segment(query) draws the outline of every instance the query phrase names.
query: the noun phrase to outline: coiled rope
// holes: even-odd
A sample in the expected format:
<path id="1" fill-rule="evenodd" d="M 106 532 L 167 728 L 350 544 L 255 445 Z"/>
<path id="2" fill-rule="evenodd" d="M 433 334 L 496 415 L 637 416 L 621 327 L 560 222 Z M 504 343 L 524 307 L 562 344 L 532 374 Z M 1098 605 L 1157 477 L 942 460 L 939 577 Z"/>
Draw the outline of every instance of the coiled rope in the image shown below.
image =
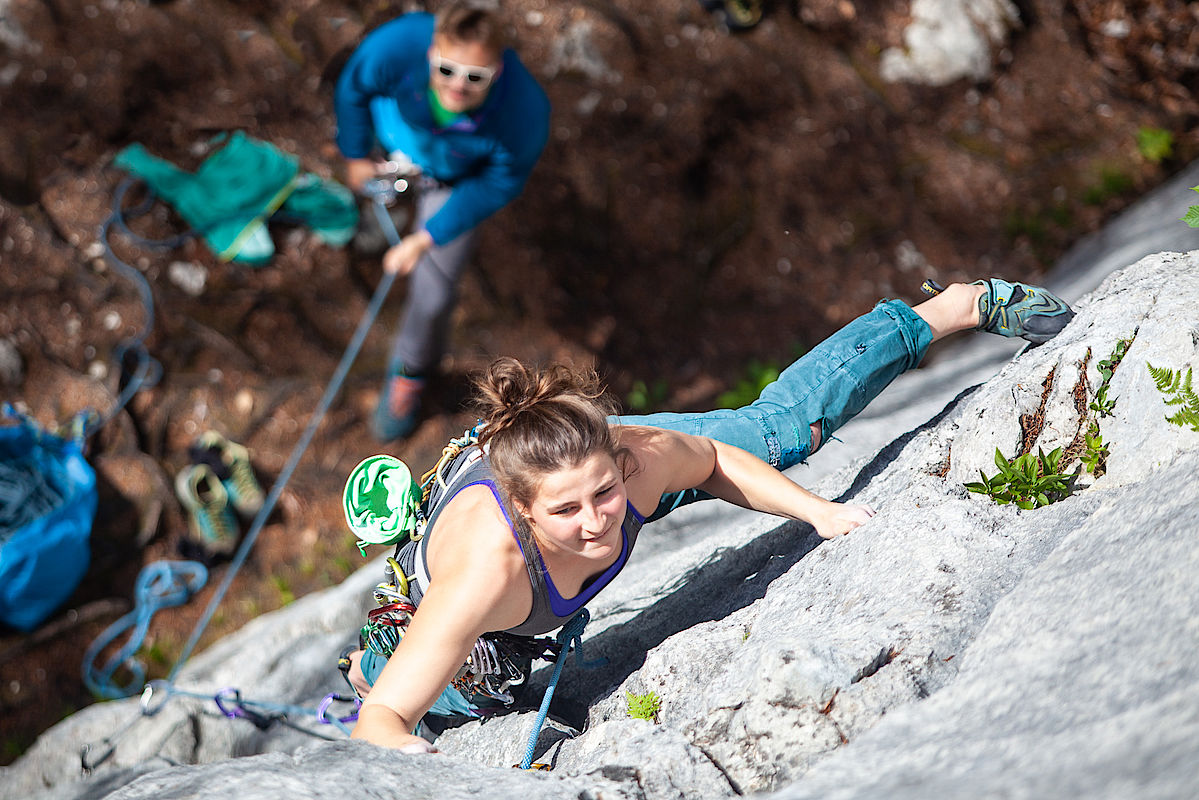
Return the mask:
<path id="1" fill-rule="evenodd" d="M 136 580 L 134 609 L 110 625 L 88 648 L 83 658 L 83 680 L 88 689 L 99 698 L 116 699 L 136 694 L 143 686 L 145 675 L 144 665 L 134 657 L 145 638 L 152 618 L 158 610 L 182 605 L 206 583 L 208 573 L 205 567 L 197 562 L 157 561 L 142 568 Z M 95 660 L 104 649 L 122 633 L 131 628 L 131 632 L 127 641 L 100 669 L 96 667 Z M 123 665 L 132 676 L 126 685 L 116 684 L 113 675 Z"/>

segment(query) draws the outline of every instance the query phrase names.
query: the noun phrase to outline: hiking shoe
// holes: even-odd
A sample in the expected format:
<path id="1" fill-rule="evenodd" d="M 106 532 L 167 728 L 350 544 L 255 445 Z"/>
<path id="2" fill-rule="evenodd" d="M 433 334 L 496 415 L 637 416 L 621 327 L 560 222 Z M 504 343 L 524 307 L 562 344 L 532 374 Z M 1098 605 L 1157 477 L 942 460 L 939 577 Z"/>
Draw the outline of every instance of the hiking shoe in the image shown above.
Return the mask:
<path id="1" fill-rule="evenodd" d="M 193 463 L 207 465 L 221 482 L 228 496 L 229 501 L 240 515 L 251 518 L 262 508 L 264 500 L 263 491 L 254 474 L 247 448 L 225 438 L 215 431 L 206 431 L 189 450 Z"/>
<path id="2" fill-rule="evenodd" d="M 399 373 L 393 375 L 386 381 L 372 420 L 372 432 L 376 439 L 383 442 L 406 437 L 415 429 L 417 423 L 421 396 L 426 384 L 425 378 L 412 377 Z"/>
<path id="3" fill-rule="evenodd" d="M 1044 343 L 1058 334 L 1075 315 L 1066 303 L 1044 288 L 1016 282 L 1010 282 L 995 278 L 972 282 L 986 289 L 978 301 L 980 316 L 978 329 L 1007 337 L 1020 337 L 1037 344 Z"/>
<path id="4" fill-rule="evenodd" d="M 176 478 L 176 493 L 188 514 L 188 523 L 191 543 L 205 554 L 213 556 L 230 554 L 237 545 L 238 533 L 236 521 L 230 508 L 228 495 L 222 483 L 213 470 L 207 464 L 192 464 L 181 471 Z"/>

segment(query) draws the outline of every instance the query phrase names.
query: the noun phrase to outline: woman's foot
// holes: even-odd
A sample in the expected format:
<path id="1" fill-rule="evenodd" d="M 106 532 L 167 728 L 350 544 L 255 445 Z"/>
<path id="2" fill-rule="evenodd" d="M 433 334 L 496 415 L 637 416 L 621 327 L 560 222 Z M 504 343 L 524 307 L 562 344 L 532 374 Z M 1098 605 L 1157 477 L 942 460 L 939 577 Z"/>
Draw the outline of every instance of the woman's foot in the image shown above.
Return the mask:
<path id="1" fill-rule="evenodd" d="M 972 283 L 983 288 L 983 293 L 978 300 L 979 316 L 978 329 L 1007 337 L 1020 337 L 1037 344 L 1044 343 L 1058 334 L 1075 315 L 1068 304 L 1044 288 L 1016 282 L 1009 282 L 994 277 Z"/>
<path id="2" fill-rule="evenodd" d="M 933 298 L 913 309 L 931 325 L 935 339 L 959 330 L 977 329 L 1007 337 L 1020 337 L 1037 344 L 1045 342 L 1057 335 L 1075 315 L 1065 302 L 1044 288 L 1022 283 L 990 278 L 967 284 L 952 284 L 946 289 L 932 280 L 925 280 L 920 289 Z"/>

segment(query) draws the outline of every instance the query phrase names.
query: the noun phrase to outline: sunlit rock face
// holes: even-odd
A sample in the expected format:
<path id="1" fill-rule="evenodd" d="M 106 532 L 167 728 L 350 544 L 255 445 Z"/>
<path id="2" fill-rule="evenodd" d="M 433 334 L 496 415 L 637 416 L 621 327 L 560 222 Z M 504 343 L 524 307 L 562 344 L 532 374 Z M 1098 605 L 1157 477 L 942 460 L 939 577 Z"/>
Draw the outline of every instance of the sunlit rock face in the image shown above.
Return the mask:
<path id="1" fill-rule="evenodd" d="M 954 385 L 946 362 L 904 377 L 926 383 L 920 421 L 893 423 L 890 437 L 822 478 L 802 465 L 789 474 L 827 496 L 868 503 L 880 512 L 869 524 L 840 539 L 821 543 L 808 527 L 710 502 L 686 508 L 647 528 L 631 566 L 593 605 L 585 657 L 607 657 L 607 665 L 586 671 L 569 660 L 557 692 L 557 714 L 583 733 L 573 737 L 561 720 L 542 732 L 535 759 L 555 765 L 551 773 L 514 772 L 533 726 L 532 710 L 460 727 L 440 736 L 441 756 L 406 756 L 352 741 L 310 719 L 265 730 L 221 716 L 211 702 L 177 694 L 152 717 L 140 717 L 134 700 L 90 706 L 49 731 L 0 778 L 11 796 L 70 798 L 227 797 L 280 798 L 350 792 L 380 797 L 401 784 L 412 797 L 538 797 L 677 798 L 759 793 L 789 798 L 1014 796 L 1182 797 L 1199 781 L 1194 742 L 1199 732 L 1194 577 L 1199 569 L 1199 432 L 1167 420 L 1180 409 L 1153 379 L 1148 365 L 1183 372 L 1199 363 L 1199 251 L 1157 253 L 1112 273 L 1072 302 L 1078 315 L 1059 337 L 1027 350 L 1014 343 L 983 381 Z M 249 698 L 312 706 L 340 686 L 335 654 L 354 637 L 382 567 L 376 560 L 339 586 L 266 616 L 193 658 L 178 677 L 177 688 L 202 695 L 235 685 Z M 1055 450 L 1085 455 L 1087 434 L 1102 438 L 1103 470 L 1078 474 L 1072 495 L 1044 507 L 1022 510 L 967 491 L 963 484 L 996 474 L 995 455 Z M 626 695 L 652 692 L 662 703 L 656 722 L 628 719 Z M 93 759 L 112 743 L 114 753 L 82 781 L 78 753 L 87 744 Z M 1125 353 L 1108 378 L 1099 366 L 1119 348 Z M 535 706 L 547 676 L 542 670 L 527 698 Z M 892 420 L 915 413 L 908 403 Z M 963 355 L 968 375 L 978 362 Z"/>

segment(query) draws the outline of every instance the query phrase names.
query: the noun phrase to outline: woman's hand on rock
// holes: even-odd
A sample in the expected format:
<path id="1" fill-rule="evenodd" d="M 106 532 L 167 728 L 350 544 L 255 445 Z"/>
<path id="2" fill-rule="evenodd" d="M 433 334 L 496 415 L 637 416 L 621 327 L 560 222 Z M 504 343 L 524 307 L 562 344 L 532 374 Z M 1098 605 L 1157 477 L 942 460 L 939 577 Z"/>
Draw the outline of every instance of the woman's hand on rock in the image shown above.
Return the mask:
<path id="1" fill-rule="evenodd" d="M 813 523 L 818 535 L 825 539 L 830 539 L 847 533 L 863 524 L 876 514 L 870 506 L 862 504 L 847 504 L 831 502 L 827 513 Z"/>

